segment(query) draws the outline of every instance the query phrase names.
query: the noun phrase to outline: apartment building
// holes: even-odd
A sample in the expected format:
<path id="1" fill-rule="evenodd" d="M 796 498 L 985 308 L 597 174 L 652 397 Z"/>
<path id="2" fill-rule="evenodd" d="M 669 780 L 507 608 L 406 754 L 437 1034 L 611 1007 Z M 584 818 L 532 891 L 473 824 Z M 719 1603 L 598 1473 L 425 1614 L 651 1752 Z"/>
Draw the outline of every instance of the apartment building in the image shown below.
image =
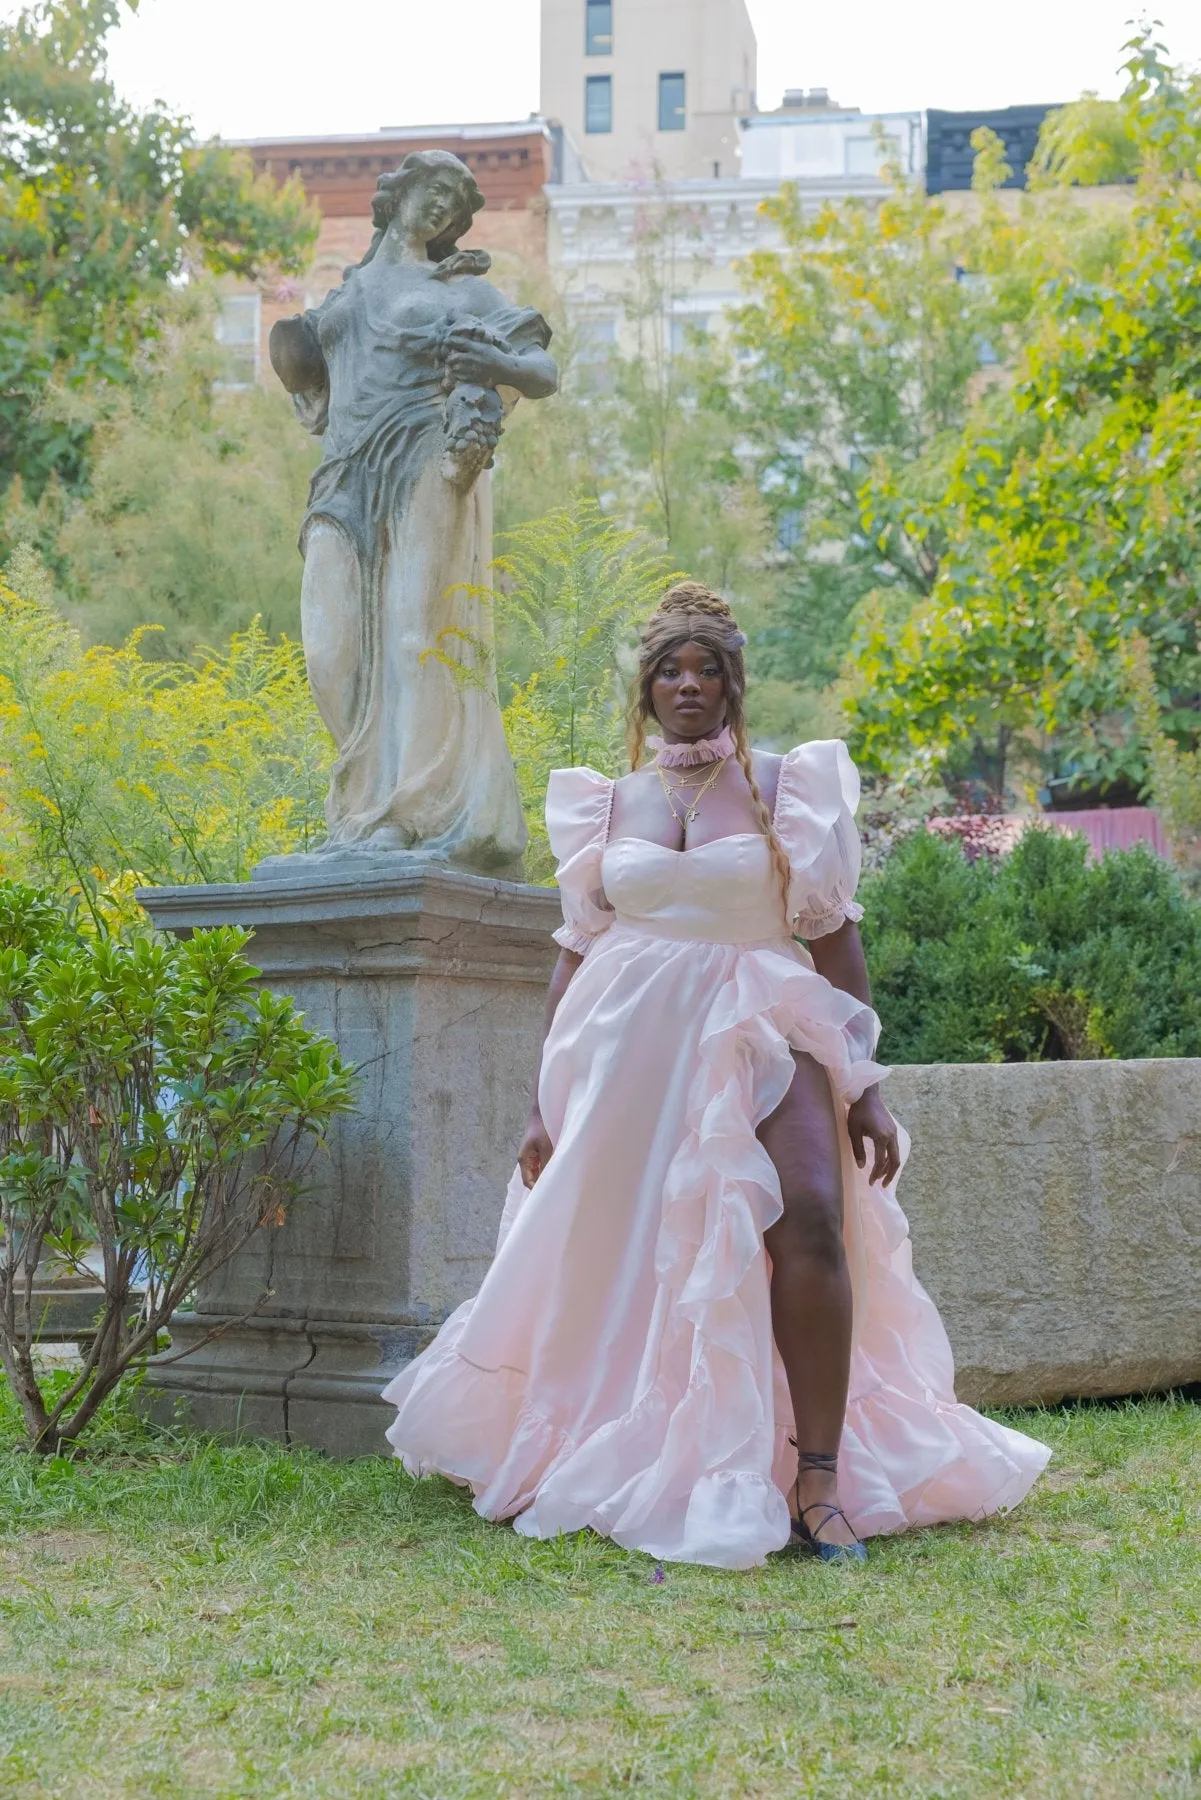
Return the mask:
<path id="1" fill-rule="evenodd" d="M 720 180 L 737 175 L 738 117 L 755 109 L 757 44 L 744 0 L 541 0 L 541 114 L 560 123 L 579 149 L 585 178 L 594 182 Z"/>

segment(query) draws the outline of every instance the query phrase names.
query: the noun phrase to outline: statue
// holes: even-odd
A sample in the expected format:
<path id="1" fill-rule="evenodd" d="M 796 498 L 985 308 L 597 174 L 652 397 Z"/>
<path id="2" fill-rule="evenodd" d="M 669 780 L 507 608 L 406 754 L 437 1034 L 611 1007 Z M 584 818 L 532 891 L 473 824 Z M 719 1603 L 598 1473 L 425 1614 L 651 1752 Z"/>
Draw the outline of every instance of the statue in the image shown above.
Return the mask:
<path id="1" fill-rule="evenodd" d="M 527 835 L 498 705 L 487 606 L 470 590 L 486 583 L 491 554 L 490 469 L 506 416 L 520 397 L 546 398 L 558 387 L 548 325 L 535 310 L 510 305 L 486 279 L 490 257 L 456 247 L 484 200 L 466 164 L 447 151 L 410 153 L 396 172 L 381 177 L 373 203 L 375 235 L 366 255 L 318 307 L 273 327 L 270 358 L 306 428 L 325 439 L 302 528 L 302 635 L 312 692 L 339 752 L 326 805 L 329 851 L 406 851 L 482 873 L 517 874 Z"/>

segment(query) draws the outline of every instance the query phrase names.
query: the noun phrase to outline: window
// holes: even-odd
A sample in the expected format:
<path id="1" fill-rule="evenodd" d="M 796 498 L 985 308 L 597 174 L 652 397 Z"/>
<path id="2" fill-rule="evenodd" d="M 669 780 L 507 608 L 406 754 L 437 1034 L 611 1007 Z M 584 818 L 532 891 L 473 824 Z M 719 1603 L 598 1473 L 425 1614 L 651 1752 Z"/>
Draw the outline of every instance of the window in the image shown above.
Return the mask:
<path id="1" fill-rule="evenodd" d="M 612 132 L 612 77 L 605 76 L 590 76 L 586 78 L 585 111 L 585 131 L 592 135 Z"/>
<path id="2" fill-rule="evenodd" d="M 685 77 L 683 73 L 664 73 L 659 75 L 659 110 L 658 127 L 660 131 L 683 131 L 686 126 L 685 99 Z"/>
<path id="3" fill-rule="evenodd" d="M 803 526 L 802 514 L 798 510 L 788 509 L 780 513 L 776 520 L 776 542 L 779 549 L 785 553 L 794 550 L 801 541 Z"/>
<path id="4" fill-rule="evenodd" d="M 594 317 L 579 322 L 577 343 L 576 370 L 580 390 L 585 396 L 609 393 L 613 386 L 613 357 L 617 343 L 617 322 L 615 318 Z"/>
<path id="5" fill-rule="evenodd" d="M 709 316 L 705 314 L 691 313 L 672 316 L 670 323 L 671 350 L 673 354 L 681 354 L 693 348 L 695 344 L 695 334 L 707 334 L 709 327 Z"/>
<path id="6" fill-rule="evenodd" d="M 888 136 L 881 145 L 874 137 L 858 137 L 848 138 L 845 143 L 845 170 L 848 175 L 875 177 L 881 173 L 886 163 L 894 159 L 902 162 L 904 167 L 903 146 L 897 137 Z"/>
<path id="7" fill-rule="evenodd" d="M 257 379 L 260 329 L 260 298 L 257 294 L 233 296 L 227 295 L 222 298 L 215 331 L 216 339 L 225 349 L 223 373 L 219 385 L 226 387 L 252 387 Z"/>
<path id="8" fill-rule="evenodd" d="M 967 270 L 961 265 L 957 265 L 955 271 L 955 280 L 971 294 L 980 293 L 987 297 L 991 294 L 991 284 L 986 276 Z M 999 360 L 998 348 L 988 337 L 981 335 L 975 339 L 979 364 L 985 367 L 996 365 Z"/>
<path id="9" fill-rule="evenodd" d="M 613 50 L 612 0 L 586 0 L 586 33 L 585 54 L 591 56 L 611 55 Z"/>

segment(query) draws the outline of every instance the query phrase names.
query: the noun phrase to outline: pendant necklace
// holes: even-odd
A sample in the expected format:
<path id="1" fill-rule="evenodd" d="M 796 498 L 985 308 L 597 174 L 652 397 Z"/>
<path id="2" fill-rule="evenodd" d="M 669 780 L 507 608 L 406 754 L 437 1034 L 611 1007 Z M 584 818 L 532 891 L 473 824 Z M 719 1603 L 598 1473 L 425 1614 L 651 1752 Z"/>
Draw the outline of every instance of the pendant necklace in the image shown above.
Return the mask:
<path id="1" fill-rule="evenodd" d="M 656 768 L 663 792 L 674 821 L 682 826 L 686 837 L 688 828 L 695 819 L 702 800 L 717 782 L 729 760 L 728 756 L 718 761 L 712 768 L 699 777 L 676 770 L 676 785 L 669 784 L 664 768 L 656 761 Z M 687 798 L 687 790 L 697 787 L 695 796 L 682 812 L 677 812 L 675 802 L 677 798 Z"/>

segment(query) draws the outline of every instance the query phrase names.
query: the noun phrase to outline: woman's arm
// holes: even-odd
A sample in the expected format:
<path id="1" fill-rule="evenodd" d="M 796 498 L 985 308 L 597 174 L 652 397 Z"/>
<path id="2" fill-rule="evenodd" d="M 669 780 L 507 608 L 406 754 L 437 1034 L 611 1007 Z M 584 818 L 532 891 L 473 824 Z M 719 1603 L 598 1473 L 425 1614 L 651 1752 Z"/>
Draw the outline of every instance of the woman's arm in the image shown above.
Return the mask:
<path id="1" fill-rule="evenodd" d="M 534 1078 L 532 1102 L 518 1156 L 518 1161 L 525 1186 L 531 1189 L 551 1157 L 553 1148 L 547 1135 L 540 1111 L 538 1099 L 543 1047 L 560 1002 L 583 959 L 579 954 L 562 948 L 549 985 L 543 1031 Z"/>
<path id="2" fill-rule="evenodd" d="M 866 1165 L 865 1139 L 873 1142 L 874 1156 L 870 1181 L 889 1185 L 900 1170 L 900 1154 L 896 1123 L 881 1098 L 878 1085 L 872 1085 L 849 1107 L 847 1125 L 856 1162 L 861 1169 Z M 859 929 L 855 922 L 847 920 L 838 930 L 813 940 L 808 947 L 816 971 L 833 985 L 870 1007 L 872 1003 L 869 977 Z"/>

